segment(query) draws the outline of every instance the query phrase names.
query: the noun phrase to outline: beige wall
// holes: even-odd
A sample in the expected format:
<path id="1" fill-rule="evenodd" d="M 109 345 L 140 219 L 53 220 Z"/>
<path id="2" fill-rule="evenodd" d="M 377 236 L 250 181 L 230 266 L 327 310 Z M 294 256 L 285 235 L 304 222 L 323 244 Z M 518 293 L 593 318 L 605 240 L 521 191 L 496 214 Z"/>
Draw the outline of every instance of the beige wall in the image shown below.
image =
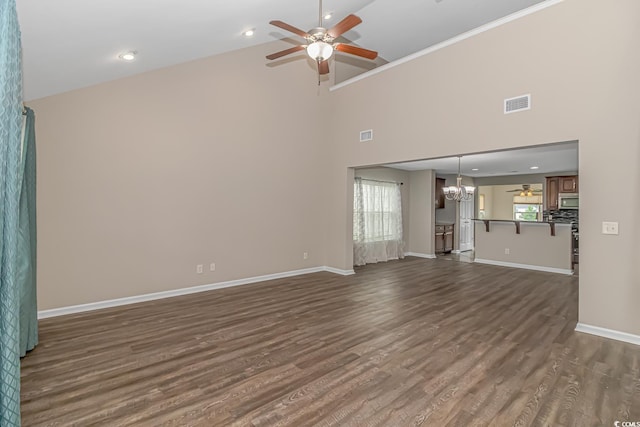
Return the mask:
<path id="1" fill-rule="evenodd" d="M 581 219 L 580 322 L 640 335 L 640 319 L 636 314 L 636 302 L 640 301 L 639 266 L 631 260 L 640 237 L 637 215 L 640 198 L 627 197 L 640 189 L 640 172 L 636 166 L 640 158 L 640 105 L 635 101 L 640 95 L 640 51 L 637 47 L 640 34 L 637 18 L 640 14 L 640 2 L 629 0 L 602 2 L 594 0 L 567 0 L 554 6 L 331 92 L 331 118 L 333 125 L 329 145 L 334 157 L 330 169 L 330 203 L 328 263 L 336 267 L 345 267 L 351 263 L 339 236 L 347 217 L 344 177 L 347 167 L 445 156 L 571 140 L 579 140 Z M 532 110 L 508 115 L 502 113 L 503 99 L 527 93 L 532 93 Z M 600 233 L 602 221 L 619 221 L 620 236 L 605 236 Z M 358 131 L 374 129 L 375 140 L 365 145 L 357 142 Z"/>
<path id="2" fill-rule="evenodd" d="M 435 199 L 433 195 L 435 187 L 435 172 L 432 170 L 424 170 L 422 171 L 412 171 L 410 174 L 411 183 L 410 194 L 410 214 L 409 219 L 411 232 L 407 252 L 411 252 L 423 255 L 434 255 L 434 235 L 435 213 Z"/>
<path id="3" fill-rule="evenodd" d="M 351 269 L 353 167 L 460 154 L 579 139 L 581 222 L 580 322 L 640 335 L 636 304 L 640 299 L 640 266 L 632 260 L 640 235 L 640 198 L 627 196 L 639 191 L 640 131 L 640 97 L 639 1 L 567 0 L 559 4 L 327 94 L 317 88 L 314 75 L 302 61 L 286 62 L 276 67 L 265 67 L 263 56 L 281 47 L 273 43 L 31 102 L 38 116 L 39 254 L 39 297 L 41 309 L 134 295 L 320 265 Z M 503 116 L 502 99 L 531 92 L 532 110 Z M 619 221 L 620 236 L 600 235 L 601 221 Z M 196 276 L 195 264 L 217 262 L 217 271 Z M 374 128 L 374 142 L 359 144 L 358 131 Z M 332 123 L 326 132 L 315 131 L 316 116 Z M 302 260 L 302 251 L 309 251 L 309 260 Z"/>
<path id="4" fill-rule="evenodd" d="M 47 309 L 325 265 L 325 160 L 328 154 L 320 132 L 309 131 L 324 106 L 326 94 L 318 95 L 314 74 L 302 63 L 294 62 L 266 68 L 263 55 L 282 47 L 275 43 L 172 67 L 28 103 L 36 111 L 38 147 L 39 309 Z M 205 274 L 196 274 L 196 264 L 204 264 Z M 208 271 L 210 262 L 216 262 L 216 271 Z M 303 252 L 309 252 L 309 259 L 303 260 Z"/>
<path id="5" fill-rule="evenodd" d="M 499 185 L 497 186 L 483 186 L 479 187 L 479 192 L 489 192 L 492 196 L 490 199 L 490 206 L 488 206 L 493 216 L 485 218 L 497 219 L 513 220 L 513 199 L 514 193 L 507 192 L 507 190 L 511 190 L 517 188 L 512 185 Z"/>
<path id="6" fill-rule="evenodd" d="M 334 57 L 335 58 L 330 66 L 334 70 L 333 74 L 335 83 L 340 83 L 351 78 L 389 62 L 379 57 L 373 61 L 350 55 L 339 55 Z"/>
<path id="7" fill-rule="evenodd" d="M 555 236 L 550 235 L 550 226 L 546 224 L 534 224 L 520 223 L 521 234 L 516 234 L 515 223 L 490 222 L 490 231 L 486 232 L 484 223 L 476 221 L 475 234 L 475 255 L 476 259 L 562 270 L 571 271 L 572 267 L 571 260 L 572 234 L 570 225 L 556 225 Z M 505 253 L 507 248 L 509 253 Z"/>
<path id="8" fill-rule="evenodd" d="M 496 186 L 492 186 L 492 202 L 491 207 L 492 215 L 491 219 L 502 219 L 509 220 L 513 219 L 513 193 L 508 193 L 504 190 L 514 187 Z"/>
<path id="9" fill-rule="evenodd" d="M 493 203 L 493 186 L 479 186 L 477 194 L 478 194 L 478 198 L 475 205 L 476 215 L 477 218 L 482 218 L 479 212 L 480 210 L 480 206 L 479 199 L 480 195 L 484 195 L 484 201 L 485 199 L 484 208 L 484 218 L 492 218 L 494 214 L 492 209 Z"/>

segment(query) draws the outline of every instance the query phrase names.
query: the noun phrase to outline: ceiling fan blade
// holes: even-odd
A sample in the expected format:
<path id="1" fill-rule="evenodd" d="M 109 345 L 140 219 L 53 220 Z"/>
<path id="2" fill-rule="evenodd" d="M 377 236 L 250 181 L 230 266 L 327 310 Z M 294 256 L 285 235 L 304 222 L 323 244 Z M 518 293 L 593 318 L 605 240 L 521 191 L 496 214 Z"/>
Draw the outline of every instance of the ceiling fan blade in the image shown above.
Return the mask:
<path id="1" fill-rule="evenodd" d="M 346 44 L 337 44 L 335 47 L 336 50 L 346 53 L 362 57 L 373 60 L 373 59 L 377 58 L 378 54 L 377 52 L 359 47 Z"/>
<path id="2" fill-rule="evenodd" d="M 305 45 L 299 45 L 291 48 L 280 51 L 266 56 L 267 59 L 271 60 L 279 58 L 305 49 Z"/>
<path id="3" fill-rule="evenodd" d="M 329 67 L 328 60 L 326 60 L 318 62 L 318 71 L 320 75 L 324 75 L 329 73 Z"/>
<path id="4" fill-rule="evenodd" d="M 327 31 L 327 35 L 328 34 L 335 39 L 336 38 L 343 34 L 362 22 L 362 21 L 358 16 L 351 14 L 345 18 L 337 24 L 332 28 Z"/>
<path id="5" fill-rule="evenodd" d="M 278 20 L 271 20 L 270 24 L 293 33 L 300 36 L 304 38 L 309 38 L 310 36 L 311 35 L 304 31 L 290 25 Z"/>

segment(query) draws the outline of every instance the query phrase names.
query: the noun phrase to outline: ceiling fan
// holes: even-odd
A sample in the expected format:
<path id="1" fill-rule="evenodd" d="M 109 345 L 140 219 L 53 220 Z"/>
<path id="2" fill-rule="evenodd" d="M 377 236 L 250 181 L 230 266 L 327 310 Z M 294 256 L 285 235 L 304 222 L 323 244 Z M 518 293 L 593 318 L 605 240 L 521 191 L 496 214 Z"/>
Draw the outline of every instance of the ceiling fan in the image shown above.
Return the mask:
<path id="1" fill-rule="evenodd" d="M 542 194 L 542 190 L 534 189 L 531 188 L 531 185 L 527 184 L 523 184 L 521 188 L 511 190 L 507 190 L 507 192 L 519 192 L 521 197 L 522 196 L 530 196 Z"/>
<path id="2" fill-rule="evenodd" d="M 306 49 L 307 54 L 317 63 L 318 71 L 319 75 L 329 74 L 329 66 L 328 61 L 335 51 L 351 54 L 372 60 L 376 58 L 378 53 L 374 51 L 334 41 L 340 36 L 362 22 L 358 16 L 351 14 L 330 29 L 322 28 L 322 0 L 319 0 L 319 21 L 318 26 L 306 32 L 288 24 L 278 20 L 271 20 L 270 24 L 293 33 L 305 39 L 307 44 L 298 45 L 266 56 L 267 59 L 272 60 Z"/>

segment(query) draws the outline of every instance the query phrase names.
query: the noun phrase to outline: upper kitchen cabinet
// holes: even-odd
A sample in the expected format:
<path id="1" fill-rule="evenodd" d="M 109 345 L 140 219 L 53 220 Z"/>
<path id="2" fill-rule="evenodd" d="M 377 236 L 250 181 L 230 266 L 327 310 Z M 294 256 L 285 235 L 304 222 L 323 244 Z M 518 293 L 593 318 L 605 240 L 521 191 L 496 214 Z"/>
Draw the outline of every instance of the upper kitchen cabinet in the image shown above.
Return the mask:
<path id="1" fill-rule="evenodd" d="M 557 176 L 553 177 L 546 177 L 546 196 L 545 194 L 546 209 L 551 210 L 557 210 L 559 207 L 559 194 L 572 193 L 578 193 L 578 176 Z"/>
<path id="2" fill-rule="evenodd" d="M 559 193 L 578 193 L 578 176 L 560 176 L 559 179 Z"/>
<path id="3" fill-rule="evenodd" d="M 546 177 L 546 209 L 551 210 L 558 210 L 559 179 L 558 177 Z"/>

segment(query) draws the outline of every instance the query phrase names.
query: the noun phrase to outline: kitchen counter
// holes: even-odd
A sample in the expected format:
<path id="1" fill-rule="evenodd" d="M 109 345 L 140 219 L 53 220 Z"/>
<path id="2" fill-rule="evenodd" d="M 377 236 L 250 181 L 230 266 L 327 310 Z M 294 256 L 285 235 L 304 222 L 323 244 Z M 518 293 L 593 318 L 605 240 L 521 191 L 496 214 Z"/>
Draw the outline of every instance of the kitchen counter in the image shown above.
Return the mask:
<path id="1" fill-rule="evenodd" d="M 524 221 L 514 220 L 492 219 L 485 219 L 487 218 L 479 219 L 478 218 L 472 220 L 477 221 L 483 222 L 485 226 L 486 232 L 490 232 L 491 229 L 490 224 L 493 223 L 507 223 L 514 224 L 515 228 L 516 234 L 521 234 L 521 224 L 534 225 L 542 224 L 545 225 L 545 224 L 549 226 L 551 236 L 555 236 L 556 232 L 556 226 L 572 226 L 571 222 L 542 221 Z"/>
<path id="2" fill-rule="evenodd" d="M 477 226 L 475 233 L 475 262 L 512 267 L 522 268 L 566 274 L 572 274 L 572 223 L 557 223 L 553 221 L 523 221 L 488 219 L 473 219 L 477 223 L 483 223 L 485 227 Z"/>

